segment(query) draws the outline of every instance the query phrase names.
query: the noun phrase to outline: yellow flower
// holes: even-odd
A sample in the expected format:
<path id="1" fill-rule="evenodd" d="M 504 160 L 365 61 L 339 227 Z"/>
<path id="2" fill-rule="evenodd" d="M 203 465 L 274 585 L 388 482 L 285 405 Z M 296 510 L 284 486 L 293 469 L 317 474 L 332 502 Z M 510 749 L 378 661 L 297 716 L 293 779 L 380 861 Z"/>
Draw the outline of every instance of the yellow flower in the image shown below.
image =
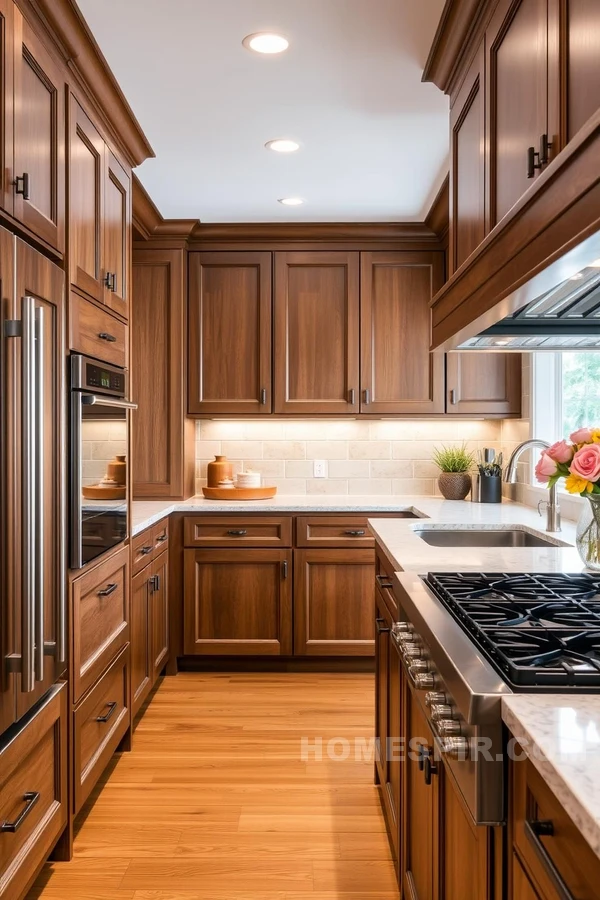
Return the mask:
<path id="1" fill-rule="evenodd" d="M 592 492 L 594 487 L 593 483 L 588 481 L 581 477 L 573 474 L 571 474 L 566 478 L 565 485 L 567 491 L 572 494 L 581 494 L 584 492 Z"/>
<path id="2" fill-rule="evenodd" d="M 598 444 L 600 444 L 600 428 L 598 429 L 593 429 L 592 432 L 592 442 Z"/>

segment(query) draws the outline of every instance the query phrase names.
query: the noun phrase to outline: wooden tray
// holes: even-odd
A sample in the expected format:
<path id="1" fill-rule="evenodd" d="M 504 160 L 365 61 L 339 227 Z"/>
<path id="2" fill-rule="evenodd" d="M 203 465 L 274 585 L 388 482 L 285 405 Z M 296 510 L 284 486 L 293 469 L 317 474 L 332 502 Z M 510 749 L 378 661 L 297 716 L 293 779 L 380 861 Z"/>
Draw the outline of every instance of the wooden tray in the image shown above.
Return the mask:
<path id="1" fill-rule="evenodd" d="M 91 486 L 83 486 L 82 491 L 83 497 L 87 499 L 109 500 L 126 499 L 126 487 L 124 486 L 107 487 L 100 485 L 95 485 Z"/>
<path id="2" fill-rule="evenodd" d="M 270 499 L 276 495 L 277 491 L 277 486 L 265 487 L 256 488 L 225 488 L 203 487 L 202 490 L 205 498 L 215 500 L 229 500 L 233 501 Z"/>

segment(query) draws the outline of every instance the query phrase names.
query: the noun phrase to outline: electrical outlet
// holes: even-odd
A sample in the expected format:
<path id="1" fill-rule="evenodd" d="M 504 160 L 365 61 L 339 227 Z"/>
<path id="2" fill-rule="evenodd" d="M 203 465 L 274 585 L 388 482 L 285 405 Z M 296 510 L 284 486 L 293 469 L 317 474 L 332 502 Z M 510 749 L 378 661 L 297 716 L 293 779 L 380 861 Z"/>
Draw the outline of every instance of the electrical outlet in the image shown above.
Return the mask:
<path id="1" fill-rule="evenodd" d="M 315 478 L 328 478 L 328 464 L 327 460 L 314 460 L 314 464 L 313 473 Z"/>

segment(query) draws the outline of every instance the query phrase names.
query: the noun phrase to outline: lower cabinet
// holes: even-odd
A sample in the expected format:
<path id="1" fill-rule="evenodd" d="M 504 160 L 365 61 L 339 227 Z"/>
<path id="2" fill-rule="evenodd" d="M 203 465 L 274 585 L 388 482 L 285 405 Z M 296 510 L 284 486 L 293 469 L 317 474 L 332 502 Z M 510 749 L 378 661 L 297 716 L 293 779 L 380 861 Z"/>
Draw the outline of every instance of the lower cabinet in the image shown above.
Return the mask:
<path id="1" fill-rule="evenodd" d="M 164 551 L 131 579 L 131 679 L 132 715 L 136 715 L 158 678 L 168 660 L 169 652 L 169 577 L 168 552 Z"/>
<path id="2" fill-rule="evenodd" d="M 184 653 L 192 655 L 289 655 L 292 651 L 292 553 L 290 549 L 185 549 L 184 554 Z"/>
<path id="3" fill-rule="evenodd" d="M 16 900 L 24 894 L 51 851 L 67 822 L 67 685 L 63 684 L 52 688 L 45 699 L 19 722 L 3 734 L 0 743 L 0 869 L 0 899 L 5 900 Z"/>
<path id="4" fill-rule="evenodd" d="M 294 653 L 298 655 L 321 656 L 374 656 L 373 622 L 374 598 L 374 551 L 365 549 L 294 550 Z"/>

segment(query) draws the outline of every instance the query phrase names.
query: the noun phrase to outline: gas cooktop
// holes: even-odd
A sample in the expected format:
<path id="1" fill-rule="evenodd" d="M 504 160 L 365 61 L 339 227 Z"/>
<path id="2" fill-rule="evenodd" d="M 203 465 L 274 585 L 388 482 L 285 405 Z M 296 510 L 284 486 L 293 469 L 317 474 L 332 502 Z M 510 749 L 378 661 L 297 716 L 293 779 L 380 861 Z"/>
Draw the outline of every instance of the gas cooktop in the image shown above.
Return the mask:
<path id="1" fill-rule="evenodd" d="M 514 691 L 530 691 L 538 689 L 566 690 L 570 689 L 600 691 L 600 577 L 584 574 L 529 574 L 429 573 L 425 581 Z"/>

